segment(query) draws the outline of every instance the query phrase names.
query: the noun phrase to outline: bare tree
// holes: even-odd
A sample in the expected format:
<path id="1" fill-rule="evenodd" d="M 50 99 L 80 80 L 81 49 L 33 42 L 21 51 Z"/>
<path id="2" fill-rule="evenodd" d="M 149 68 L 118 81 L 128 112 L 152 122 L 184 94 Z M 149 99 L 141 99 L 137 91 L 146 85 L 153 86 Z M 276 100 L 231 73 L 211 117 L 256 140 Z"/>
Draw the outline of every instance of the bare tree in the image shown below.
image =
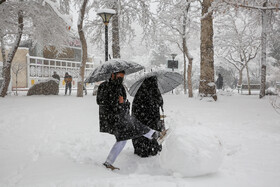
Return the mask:
<path id="1" fill-rule="evenodd" d="M 78 31 L 80 39 L 82 46 L 82 61 L 81 63 L 79 76 L 78 83 L 77 97 L 83 97 L 84 78 L 84 74 L 86 65 L 87 57 L 87 44 L 85 36 L 83 29 L 83 25 L 84 19 L 85 14 L 88 1 L 89 0 L 83 0 L 83 1 L 82 5 L 80 9 L 80 13 L 78 23 Z"/>
<path id="2" fill-rule="evenodd" d="M 5 97 L 7 92 L 11 77 L 10 71 L 11 73 L 11 68 L 12 62 L 18 47 L 22 36 L 23 30 L 23 12 L 22 10 L 18 10 L 17 15 L 18 13 L 18 22 L 17 20 L 18 27 L 15 41 L 14 42 L 12 49 L 11 49 L 6 58 L 6 52 L 4 46 L 3 34 L 2 33 L 1 40 L 1 49 L 3 61 L 3 76 L 4 80 L 2 85 L 0 89 L 0 95 L 1 97 Z"/>
<path id="3" fill-rule="evenodd" d="M 159 27 L 158 31 L 158 35 L 162 38 L 162 40 L 177 44 L 178 48 L 182 51 L 184 59 L 184 69 L 183 73 L 184 77 L 184 92 L 186 95 L 186 85 L 188 85 L 188 91 L 189 97 L 193 97 L 192 84 L 192 70 L 193 56 L 190 54 L 189 47 L 187 44 L 187 40 L 191 37 L 191 32 L 197 29 L 192 17 L 195 13 L 194 11 L 190 13 L 191 4 L 194 0 L 188 0 L 177 2 L 168 1 L 162 0 L 158 6 L 159 11 L 158 22 Z M 186 57 L 188 60 L 188 68 L 187 66 Z M 162 30 L 166 30 L 163 34 Z M 187 73 L 187 79 L 185 78 Z"/>
<path id="4" fill-rule="evenodd" d="M 26 64 L 17 62 L 18 63 L 13 63 L 12 68 L 13 73 L 16 75 L 16 95 L 18 95 L 17 90 L 18 92 L 18 76 L 21 71 L 25 69 L 26 69 Z"/>
<path id="5" fill-rule="evenodd" d="M 192 71 L 193 57 L 190 53 L 187 44 L 187 40 L 186 36 L 187 34 L 186 30 L 188 18 L 188 14 L 190 7 L 190 3 L 191 2 L 187 1 L 183 17 L 183 27 L 182 43 L 184 58 L 184 92 L 186 95 L 186 69 L 187 71 L 187 77 L 188 91 L 189 97 L 193 97 L 192 82 Z M 189 63 L 188 64 L 188 68 L 186 68 L 186 62 L 185 55 L 187 58 Z"/>
<path id="6" fill-rule="evenodd" d="M 248 0 L 199 0 L 202 5 L 202 14 L 203 16 L 201 20 L 201 79 L 199 91 L 201 95 L 215 95 L 215 90 L 210 86 L 213 85 L 211 81 L 213 78 L 212 73 L 214 69 L 212 61 L 213 57 L 211 48 L 213 48 L 213 43 L 211 42 L 213 34 L 212 17 L 213 12 L 223 13 L 228 11 L 232 7 L 237 8 L 235 9 L 241 8 L 245 8 L 249 10 L 261 10 L 262 14 L 262 61 L 261 59 L 262 67 L 262 72 L 260 98 L 264 97 L 265 90 L 266 68 L 266 49 L 267 41 L 266 43 L 267 23 L 268 18 L 266 12 L 274 10 L 279 10 L 279 0 L 260 0 L 256 1 Z"/>
<path id="7" fill-rule="evenodd" d="M 249 95 L 251 94 L 250 83 L 250 76 L 249 72 L 248 63 L 254 59 L 257 55 L 259 50 L 260 44 L 260 39 L 258 35 L 259 33 L 255 31 L 257 30 L 255 20 L 248 18 L 248 14 L 230 11 L 226 14 L 224 14 L 222 18 L 218 19 L 216 24 L 218 32 L 215 38 L 217 56 L 222 58 L 228 63 L 238 70 L 239 74 L 239 78 L 238 85 L 241 85 L 242 83 L 243 70 L 246 69 L 247 75 L 248 87 Z"/>
<path id="8" fill-rule="evenodd" d="M 260 0 L 256 1 L 246 0 L 236 0 L 232 1 L 226 0 L 219 0 L 221 3 L 221 1 L 225 4 L 234 6 L 235 7 L 245 8 L 251 10 L 256 10 L 257 12 L 261 11 L 261 15 L 262 21 L 261 25 L 262 29 L 261 38 L 261 66 L 262 64 L 261 71 L 261 85 L 259 97 L 261 98 L 265 96 L 266 73 L 266 69 L 267 65 L 266 61 L 267 51 L 266 53 L 267 43 L 267 30 L 269 23 L 268 25 L 269 20 L 273 14 L 268 13 L 274 10 L 279 10 L 280 5 L 280 1 L 278 0 Z"/>

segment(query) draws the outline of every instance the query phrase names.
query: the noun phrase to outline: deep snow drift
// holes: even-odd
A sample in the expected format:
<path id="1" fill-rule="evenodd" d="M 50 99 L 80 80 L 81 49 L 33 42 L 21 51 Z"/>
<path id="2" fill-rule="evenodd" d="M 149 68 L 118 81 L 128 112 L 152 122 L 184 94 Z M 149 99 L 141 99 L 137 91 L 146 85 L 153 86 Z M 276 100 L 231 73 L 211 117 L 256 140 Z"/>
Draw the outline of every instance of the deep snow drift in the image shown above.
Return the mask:
<path id="1" fill-rule="evenodd" d="M 224 155 L 223 150 L 223 146 L 220 139 L 208 128 L 204 127 L 200 125 L 192 125 L 178 124 L 172 132 L 165 143 L 164 141 L 162 153 L 160 155 L 160 159 L 161 167 L 165 168 L 171 172 L 176 173 L 180 176 L 185 177 L 193 177 L 213 173 L 217 171 L 221 165 L 223 160 Z"/>
<path id="2" fill-rule="evenodd" d="M 129 142 L 114 164 L 122 170 L 113 172 L 105 169 L 102 165 L 115 140 L 111 135 L 99 133 L 98 116 L 98 107 L 95 102 L 96 98 L 90 93 L 82 99 L 74 96 L 9 96 L 0 99 L 0 186 L 65 186 L 132 187 L 146 186 L 179 187 L 187 186 L 198 187 L 206 186 L 213 187 L 246 187 L 250 186 L 265 187 L 280 187 L 280 117 L 271 106 L 269 97 L 260 100 L 257 95 L 251 96 L 243 95 L 219 96 L 217 102 L 210 102 L 206 99 L 200 100 L 196 98 L 191 99 L 183 95 L 163 95 L 167 126 L 176 129 L 165 142 L 165 146 L 171 145 L 173 150 L 164 149 L 161 155 L 147 158 L 141 158 L 133 154 L 133 145 Z M 197 177 L 183 177 L 215 171 L 220 166 L 217 172 Z M 180 168 L 177 161 L 184 162 L 184 167 Z M 182 138 L 178 139 L 175 135 L 181 132 Z M 220 150 L 218 140 L 222 143 L 223 150 Z M 183 150 L 177 150 L 178 145 Z M 182 157 L 187 153 L 189 157 Z M 171 163 L 175 163 L 173 169 Z M 211 133 L 207 130 L 211 128 Z"/>

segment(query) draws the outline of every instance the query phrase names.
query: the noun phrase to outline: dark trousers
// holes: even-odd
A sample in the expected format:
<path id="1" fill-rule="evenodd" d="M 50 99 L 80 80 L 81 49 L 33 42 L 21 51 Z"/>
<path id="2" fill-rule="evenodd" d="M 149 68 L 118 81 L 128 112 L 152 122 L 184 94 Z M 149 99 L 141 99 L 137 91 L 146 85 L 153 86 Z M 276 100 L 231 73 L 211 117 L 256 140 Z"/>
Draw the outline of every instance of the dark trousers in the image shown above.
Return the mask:
<path id="1" fill-rule="evenodd" d="M 68 88 L 69 90 L 69 95 L 71 95 L 71 90 L 72 84 L 70 83 L 66 83 L 65 90 L 65 96 L 67 93 Z"/>
<path id="2" fill-rule="evenodd" d="M 87 90 L 85 86 L 83 86 L 83 90 L 85 91 L 85 95 L 87 95 Z"/>

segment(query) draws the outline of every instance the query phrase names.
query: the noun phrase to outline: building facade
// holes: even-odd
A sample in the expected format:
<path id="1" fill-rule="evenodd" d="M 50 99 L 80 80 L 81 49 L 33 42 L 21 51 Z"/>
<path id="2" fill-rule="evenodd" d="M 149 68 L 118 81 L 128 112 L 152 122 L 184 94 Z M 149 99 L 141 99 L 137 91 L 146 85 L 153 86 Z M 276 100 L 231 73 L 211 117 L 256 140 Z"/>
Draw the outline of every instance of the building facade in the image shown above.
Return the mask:
<path id="1" fill-rule="evenodd" d="M 70 47 L 66 48 L 66 53 L 60 56 L 56 52 L 55 48 L 45 48 L 43 52 L 43 57 L 37 56 L 33 56 L 35 53 L 30 53 L 30 49 L 25 47 L 19 47 L 16 53 L 12 63 L 11 74 L 11 81 L 10 86 L 13 91 L 16 87 L 20 89 L 27 89 L 36 83 L 49 78 L 51 78 L 55 70 L 61 78 L 60 83 L 60 87 L 64 87 L 65 83 L 63 79 L 66 72 L 68 72 L 73 78 L 73 88 L 77 87 L 77 83 L 80 69 L 81 61 L 78 61 L 81 56 L 81 49 L 77 48 Z M 92 60 L 88 59 L 89 62 L 86 63 L 85 77 L 89 76 L 92 71 L 93 71 L 94 67 Z M 0 63 L 1 74 L 3 64 Z M 2 62 L 2 56 L 0 53 L 0 62 Z M 17 81 L 17 87 L 16 84 L 16 79 Z"/>

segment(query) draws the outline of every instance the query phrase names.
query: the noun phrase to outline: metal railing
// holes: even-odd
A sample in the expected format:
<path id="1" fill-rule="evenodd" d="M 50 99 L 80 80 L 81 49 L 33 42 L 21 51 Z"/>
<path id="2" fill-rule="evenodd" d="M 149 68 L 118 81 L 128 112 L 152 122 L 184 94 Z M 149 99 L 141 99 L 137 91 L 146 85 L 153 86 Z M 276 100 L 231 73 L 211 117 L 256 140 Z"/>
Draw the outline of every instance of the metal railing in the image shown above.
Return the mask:
<path id="1" fill-rule="evenodd" d="M 39 57 L 31 56 L 27 55 L 27 73 L 28 87 L 30 87 L 34 84 L 41 81 L 49 78 L 53 76 L 54 70 L 60 77 L 60 87 L 64 86 L 64 84 L 65 84 L 63 79 L 66 72 L 67 72 L 72 76 L 73 80 L 73 87 L 76 87 L 77 85 L 78 78 L 81 64 L 81 62 L 71 61 L 64 60 L 50 59 Z M 89 76 L 89 75 L 93 70 L 95 65 L 91 62 L 87 62 L 86 64 L 85 73 L 85 77 Z"/>

